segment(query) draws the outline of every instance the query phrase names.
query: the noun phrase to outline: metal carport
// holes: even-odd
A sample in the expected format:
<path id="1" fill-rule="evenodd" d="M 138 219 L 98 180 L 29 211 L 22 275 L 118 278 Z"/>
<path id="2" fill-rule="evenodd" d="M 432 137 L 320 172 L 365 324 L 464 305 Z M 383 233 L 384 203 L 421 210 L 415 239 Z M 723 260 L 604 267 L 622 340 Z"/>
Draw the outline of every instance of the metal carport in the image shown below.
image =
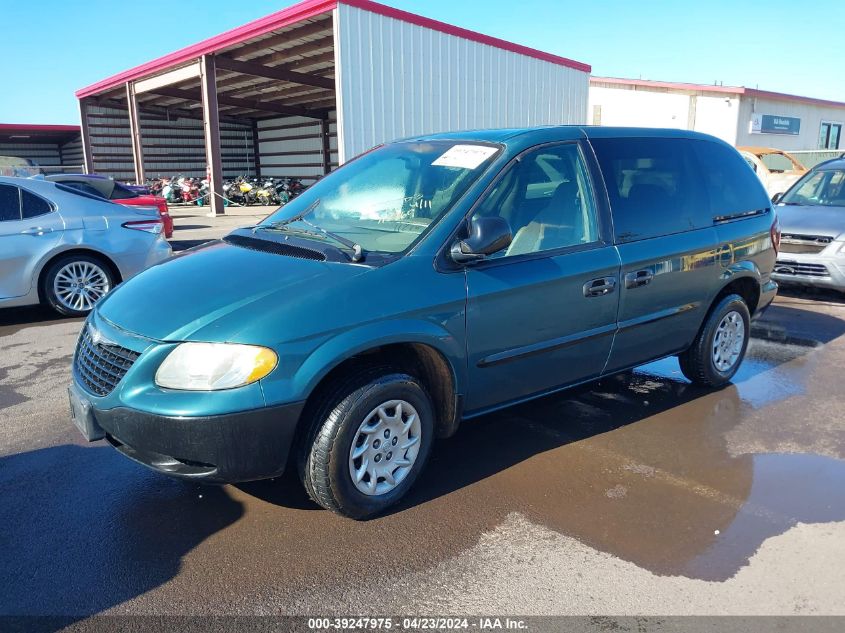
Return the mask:
<path id="1" fill-rule="evenodd" d="M 141 182 L 149 175 L 209 175 L 213 192 L 212 212 L 222 214 L 221 185 L 223 178 L 244 174 L 316 179 L 346 160 L 376 144 L 402 136 L 461 128 L 585 122 L 590 66 L 365 0 L 307 0 L 291 7 L 78 90 L 86 170 Z"/>

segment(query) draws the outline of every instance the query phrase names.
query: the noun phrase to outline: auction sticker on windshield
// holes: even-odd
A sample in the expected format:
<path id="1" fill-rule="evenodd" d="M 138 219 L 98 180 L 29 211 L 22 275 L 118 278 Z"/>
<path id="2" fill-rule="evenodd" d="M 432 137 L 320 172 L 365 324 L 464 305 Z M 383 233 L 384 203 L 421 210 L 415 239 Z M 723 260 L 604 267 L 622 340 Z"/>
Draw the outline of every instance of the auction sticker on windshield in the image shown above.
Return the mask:
<path id="1" fill-rule="evenodd" d="M 459 145 L 453 146 L 445 152 L 431 164 L 437 166 L 455 167 L 467 169 L 475 169 L 487 159 L 498 151 L 495 147 L 476 145 Z"/>

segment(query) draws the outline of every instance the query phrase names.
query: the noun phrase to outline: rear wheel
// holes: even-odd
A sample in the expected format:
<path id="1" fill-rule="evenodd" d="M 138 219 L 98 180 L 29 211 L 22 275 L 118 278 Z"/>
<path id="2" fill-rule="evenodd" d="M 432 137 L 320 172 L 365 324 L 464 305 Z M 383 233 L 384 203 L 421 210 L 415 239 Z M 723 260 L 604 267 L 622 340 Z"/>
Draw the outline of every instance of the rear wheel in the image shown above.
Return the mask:
<path id="1" fill-rule="evenodd" d="M 113 288 L 115 280 L 110 268 L 103 260 L 93 256 L 78 254 L 60 258 L 49 267 L 43 279 L 42 296 L 51 307 L 62 314 L 75 317 L 85 316 L 92 310 L 95 304 Z"/>
<path id="2" fill-rule="evenodd" d="M 311 498 L 324 508 L 345 516 L 360 519 L 379 513 L 400 500 L 410 488 L 424 467 L 431 449 L 434 431 L 433 407 L 425 389 L 416 378 L 402 373 L 371 372 L 348 379 L 339 383 L 315 417 L 310 437 L 306 439 L 300 470 L 302 481 Z"/>
<path id="3" fill-rule="evenodd" d="M 717 387 L 729 382 L 739 368 L 747 350 L 750 330 L 750 313 L 744 300 L 739 295 L 733 294 L 725 297 L 714 307 L 690 348 L 679 356 L 680 367 L 684 375 L 693 382 L 704 386 Z"/>

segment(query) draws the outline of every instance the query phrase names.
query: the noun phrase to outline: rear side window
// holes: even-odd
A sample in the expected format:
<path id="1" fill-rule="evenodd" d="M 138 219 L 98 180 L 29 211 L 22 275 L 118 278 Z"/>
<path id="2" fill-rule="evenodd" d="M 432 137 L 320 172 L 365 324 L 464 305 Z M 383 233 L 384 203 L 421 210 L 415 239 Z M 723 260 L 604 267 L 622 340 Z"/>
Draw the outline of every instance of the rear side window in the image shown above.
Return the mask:
<path id="1" fill-rule="evenodd" d="M 696 140 L 691 142 L 700 166 L 702 183 L 706 188 L 710 203 L 711 218 L 727 217 L 752 211 L 759 211 L 770 206 L 768 196 L 754 172 L 746 167 L 746 162 L 739 153 L 730 147 L 714 142 L 702 140 Z"/>
<path id="2" fill-rule="evenodd" d="M 31 218 L 43 215 L 49 213 L 53 210 L 49 202 L 42 198 L 33 194 L 23 188 L 21 191 L 21 206 L 23 218 Z"/>
<path id="3" fill-rule="evenodd" d="M 711 226 L 713 222 L 705 192 L 701 184 L 696 160 L 689 140 L 668 138 L 617 138 L 591 140 L 604 176 L 611 204 L 617 240 L 621 242 L 634 241 Z"/>
<path id="4" fill-rule="evenodd" d="M 0 184 L 0 221 L 6 221 L 21 220 L 20 209 L 19 188 L 10 185 Z"/>

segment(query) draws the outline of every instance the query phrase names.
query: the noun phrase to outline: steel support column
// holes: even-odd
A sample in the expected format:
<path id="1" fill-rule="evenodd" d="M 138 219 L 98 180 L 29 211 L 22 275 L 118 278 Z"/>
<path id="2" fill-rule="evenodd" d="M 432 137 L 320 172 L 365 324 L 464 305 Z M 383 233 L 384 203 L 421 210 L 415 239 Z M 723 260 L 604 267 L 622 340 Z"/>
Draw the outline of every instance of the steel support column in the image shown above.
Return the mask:
<path id="1" fill-rule="evenodd" d="M 210 55 L 203 55 L 200 60 L 201 80 L 201 92 L 203 115 L 203 126 L 209 183 L 211 212 L 209 216 L 223 215 L 225 211 L 222 188 L 223 178 L 220 144 L 219 116 L 216 77 L 216 69 L 215 58 Z"/>
<path id="2" fill-rule="evenodd" d="M 329 174 L 331 170 L 330 128 L 328 114 L 320 121 L 322 163 L 323 175 Z"/>
<path id="3" fill-rule="evenodd" d="M 126 82 L 127 105 L 134 167 L 136 183 L 141 184 L 145 183 L 144 163 L 141 132 L 135 91 L 133 82 Z"/>
<path id="4" fill-rule="evenodd" d="M 84 171 L 87 175 L 94 173 L 92 149 L 89 129 L 88 114 L 88 101 L 85 97 L 79 100 L 79 108 L 81 124 L 81 137 L 83 153 Z"/>
<path id="5" fill-rule="evenodd" d="M 255 172 L 255 177 L 261 179 L 260 145 L 259 135 L 257 121 L 253 120 L 252 125 L 253 153 Z"/>

